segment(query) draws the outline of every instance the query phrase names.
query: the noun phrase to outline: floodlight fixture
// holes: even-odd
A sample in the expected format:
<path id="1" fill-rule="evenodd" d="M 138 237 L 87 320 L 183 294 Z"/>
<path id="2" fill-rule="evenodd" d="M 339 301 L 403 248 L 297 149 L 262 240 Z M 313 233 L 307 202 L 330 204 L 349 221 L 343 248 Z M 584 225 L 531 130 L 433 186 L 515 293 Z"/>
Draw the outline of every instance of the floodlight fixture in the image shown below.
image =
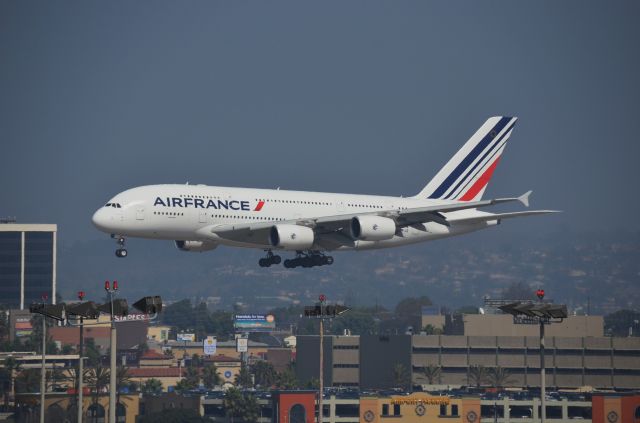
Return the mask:
<path id="1" fill-rule="evenodd" d="M 92 300 L 87 302 L 78 303 L 74 304 L 70 304 L 66 306 L 66 311 L 68 315 L 70 315 L 90 319 L 97 319 L 99 316 L 99 311 L 97 306 Z"/>
<path id="2" fill-rule="evenodd" d="M 162 308 L 162 300 L 160 296 L 148 296 L 139 300 L 133 304 L 133 307 L 146 314 L 155 314 L 161 312 Z"/>

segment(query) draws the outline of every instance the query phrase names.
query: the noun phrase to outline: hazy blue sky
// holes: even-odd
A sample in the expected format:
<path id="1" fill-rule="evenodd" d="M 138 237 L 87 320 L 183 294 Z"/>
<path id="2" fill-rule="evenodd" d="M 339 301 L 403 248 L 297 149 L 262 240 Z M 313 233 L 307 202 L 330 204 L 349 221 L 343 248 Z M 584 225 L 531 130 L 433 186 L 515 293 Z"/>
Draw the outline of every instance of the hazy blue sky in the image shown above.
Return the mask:
<path id="1" fill-rule="evenodd" d="M 538 230 L 568 226 L 575 229 L 639 228 L 638 211 L 640 108 L 640 2 L 539 1 L 443 2 L 365 1 L 293 2 L 3 1 L 0 7 L 0 216 L 16 216 L 22 222 L 59 223 L 61 240 L 72 241 L 103 237 L 90 224 L 91 213 L 117 192 L 133 186 L 158 183 L 197 183 L 399 195 L 414 195 L 488 116 L 503 114 L 521 117 L 486 195 L 516 195 L 533 188 L 532 206 L 565 210 L 564 215 L 509 222 L 514 228 Z"/>

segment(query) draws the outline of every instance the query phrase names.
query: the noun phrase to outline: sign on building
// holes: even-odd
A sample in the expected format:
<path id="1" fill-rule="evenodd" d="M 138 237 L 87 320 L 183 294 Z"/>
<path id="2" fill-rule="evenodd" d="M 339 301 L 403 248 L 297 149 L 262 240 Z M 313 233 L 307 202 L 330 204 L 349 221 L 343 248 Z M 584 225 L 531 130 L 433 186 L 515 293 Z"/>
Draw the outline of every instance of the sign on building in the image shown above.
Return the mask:
<path id="1" fill-rule="evenodd" d="M 203 347 L 204 355 L 215 355 L 217 347 L 217 344 L 216 339 L 212 336 L 207 336 L 207 337 L 203 342 Z"/>
<path id="2" fill-rule="evenodd" d="M 241 352 L 240 353 L 249 351 L 248 350 L 248 338 L 238 337 L 236 340 L 237 352 Z"/>

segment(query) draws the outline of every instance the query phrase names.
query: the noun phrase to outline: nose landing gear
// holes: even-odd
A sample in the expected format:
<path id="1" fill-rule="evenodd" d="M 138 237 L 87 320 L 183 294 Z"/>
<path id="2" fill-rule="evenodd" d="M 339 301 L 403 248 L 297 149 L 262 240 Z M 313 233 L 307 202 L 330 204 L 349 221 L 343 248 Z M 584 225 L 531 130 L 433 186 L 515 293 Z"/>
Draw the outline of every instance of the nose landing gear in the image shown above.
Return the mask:
<path id="1" fill-rule="evenodd" d="M 116 249 L 115 254 L 118 258 L 123 258 L 127 257 L 128 253 L 126 249 L 124 248 L 125 246 L 125 238 L 123 237 L 116 236 L 112 235 L 113 238 L 117 238 L 118 249 Z"/>
<path id="2" fill-rule="evenodd" d="M 261 258 L 259 261 L 259 266 L 262 267 L 270 267 L 270 266 L 275 264 L 276 265 L 281 263 L 281 257 L 278 255 L 274 255 L 271 250 L 267 250 L 267 255 L 265 258 Z"/>

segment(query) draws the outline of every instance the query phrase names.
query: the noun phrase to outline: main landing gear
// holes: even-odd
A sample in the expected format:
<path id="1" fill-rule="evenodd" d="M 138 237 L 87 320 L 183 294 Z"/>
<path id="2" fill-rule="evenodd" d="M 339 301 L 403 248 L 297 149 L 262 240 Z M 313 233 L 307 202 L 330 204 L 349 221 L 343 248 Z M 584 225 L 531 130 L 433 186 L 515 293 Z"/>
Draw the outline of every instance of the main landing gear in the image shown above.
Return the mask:
<path id="1" fill-rule="evenodd" d="M 259 266 L 262 267 L 269 267 L 272 265 L 276 264 L 276 265 L 281 263 L 281 257 L 278 255 L 274 255 L 271 250 L 267 250 L 267 257 L 259 259 Z"/>
<path id="2" fill-rule="evenodd" d="M 333 264 L 334 260 L 332 256 L 327 256 L 319 252 L 315 251 L 311 251 L 306 254 L 301 251 L 297 251 L 295 259 L 288 259 L 283 262 L 285 268 L 290 268 L 303 267 L 308 268 L 312 267 L 325 265 L 329 265 Z"/>
<path id="3" fill-rule="evenodd" d="M 128 253 L 126 249 L 124 248 L 125 246 L 125 238 L 120 236 L 112 235 L 112 238 L 116 238 L 117 239 L 118 249 L 116 249 L 115 254 L 118 258 L 123 258 L 127 257 Z"/>

